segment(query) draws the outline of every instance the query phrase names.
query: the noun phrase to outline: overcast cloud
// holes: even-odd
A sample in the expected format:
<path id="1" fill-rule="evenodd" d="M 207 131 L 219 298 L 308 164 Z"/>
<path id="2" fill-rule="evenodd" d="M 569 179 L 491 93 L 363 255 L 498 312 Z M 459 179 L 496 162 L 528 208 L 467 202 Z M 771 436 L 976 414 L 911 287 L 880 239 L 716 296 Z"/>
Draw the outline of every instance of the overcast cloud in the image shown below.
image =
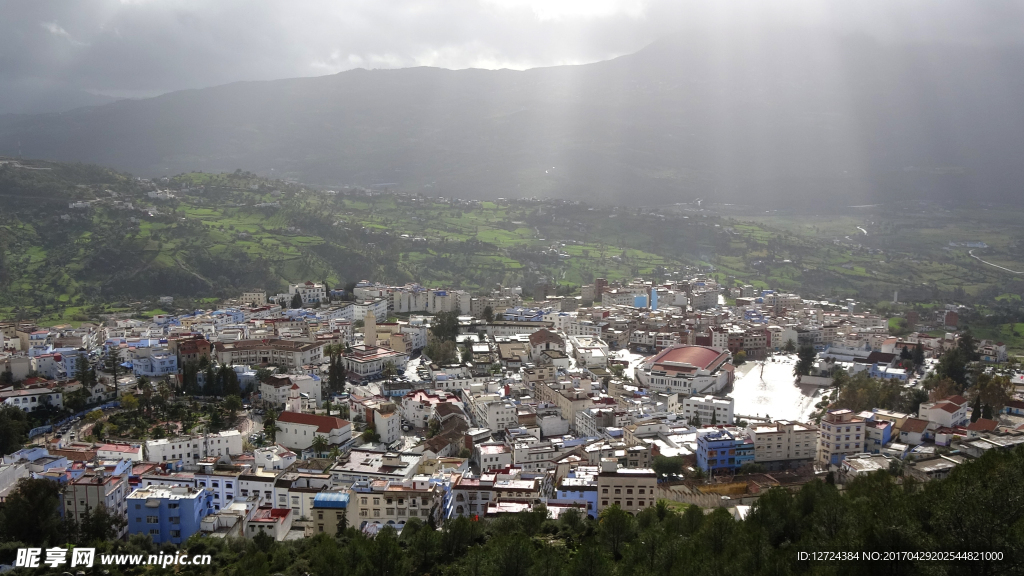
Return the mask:
<path id="1" fill-rule="evenodd" d="M 1017 42 L 1022 38 L 1022 2 L 952 0 L 708 0 L 289 0 L 0 0 L 0 113 L 4 99 L 21 90 L 80 90 L 112 96 L 148 96 L 179 89 L 203 87 L 231 82 L 329 74 L 353 68 L 380 68 L 424 65 L 451 68 L 524 68 L 596 61 L 636 51 L 660 37 L 706 27 L 726 27 L 742 35 L 772 26 L 803 26 L 868 34 L 886 41 L 940 40 L 959 42 Z"/>

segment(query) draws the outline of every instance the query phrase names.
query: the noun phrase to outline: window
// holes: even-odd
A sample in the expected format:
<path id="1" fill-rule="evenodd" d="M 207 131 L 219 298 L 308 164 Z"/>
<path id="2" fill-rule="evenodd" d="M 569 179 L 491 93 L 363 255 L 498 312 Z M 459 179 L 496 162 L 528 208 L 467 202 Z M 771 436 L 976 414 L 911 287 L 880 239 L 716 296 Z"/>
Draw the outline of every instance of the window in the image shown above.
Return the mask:
<path id="1" fill-rule="evenodd" d="M 159 517 L 157 516 L 147 516 L 147 523 L 150 524 L 158 524 L 159 522 Z"/>
<path id="2" fill-rule="evenodd" d="M 180 530 L 171 530 L 170 533 L 170 537 L 175 538 L 180 538 L 181 534 Z"/>
<path id="3" fill-rule="evenodd" d="M 177 509 L 179 508 L 179 504 L 177 503 L 169 503 L 168 505 L 168 509 Z M 135 507 L 138 508 L 138 505 Z"/>
<path id="4" fill-rule="evenodd" d="M 180 524 L 180 519 L 179 515 L 174 517 L 170 517 L 169 520 L 171 524 Z"/>

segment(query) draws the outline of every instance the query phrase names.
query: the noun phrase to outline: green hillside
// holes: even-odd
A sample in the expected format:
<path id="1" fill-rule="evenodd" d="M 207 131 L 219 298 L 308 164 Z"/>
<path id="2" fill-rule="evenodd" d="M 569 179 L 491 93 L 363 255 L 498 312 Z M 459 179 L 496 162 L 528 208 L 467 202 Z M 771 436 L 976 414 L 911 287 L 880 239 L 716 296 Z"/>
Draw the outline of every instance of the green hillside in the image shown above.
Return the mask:
<path id="1" fill-rule="evenodd" d="M 600 276 L 615 281 L 636 276 L 678 277 L 708 270 L 725 284 L 746 283 L 818 297 L 856 298 L 873 305 L 888 300 L 899 289 L 900 301 L 927 304 L 957 299 L 1004 315 L 1002 323 L 1018 322 L 1024 279 L 971 257 L 970 252 L 1012 270 L 1024 270 L 1018 214 L 1009 211 L 925 208 L 911 215 L 884 206 L 821 217 L 780 210 L 768 213 L 732 206 L 603 207 L 558 200 L 469 201 L 350 188 L 327 192 L 238 172 L 230 174 L 189 173 L 152 182 L 89 165 L 0 161 L 0 317 L 38 318 L 48 322 L 82 321 L 111 310 L 155 311 L 152 302 L 159 296 L 176 296 L 176 304 L 183 308 L 257 287 L 280 292 L 290 282 L 311 279 L 338 285 L 365 279 L 482 291 L 499 284 L 520 284 L 529 292 L 542 280 L 568 293 Z M 958 243 L 987 242 L 981 250 Z"/>

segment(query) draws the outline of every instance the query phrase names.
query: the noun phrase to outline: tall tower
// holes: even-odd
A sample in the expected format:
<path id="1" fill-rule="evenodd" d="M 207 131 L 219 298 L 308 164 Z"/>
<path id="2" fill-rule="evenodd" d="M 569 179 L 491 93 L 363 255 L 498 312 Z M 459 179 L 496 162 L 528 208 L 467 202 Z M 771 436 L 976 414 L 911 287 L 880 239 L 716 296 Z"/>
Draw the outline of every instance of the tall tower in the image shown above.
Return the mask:
<path id="1" fill-rule="evenodd" d="M 289 391 L 289 394 L 286 406 L 288 407 L 286 411 L 300 413 L 302 410 L 302 405 L 301 401 L 300 390 L 297 384 L 293 384 Z"/>
<path id="2" fill-rule="evenodd" d="M 368 346 L 376 346 L 377 342 L 376 317 L 372 310 L 367 312 L 364 321 L 364 344 Z"/>

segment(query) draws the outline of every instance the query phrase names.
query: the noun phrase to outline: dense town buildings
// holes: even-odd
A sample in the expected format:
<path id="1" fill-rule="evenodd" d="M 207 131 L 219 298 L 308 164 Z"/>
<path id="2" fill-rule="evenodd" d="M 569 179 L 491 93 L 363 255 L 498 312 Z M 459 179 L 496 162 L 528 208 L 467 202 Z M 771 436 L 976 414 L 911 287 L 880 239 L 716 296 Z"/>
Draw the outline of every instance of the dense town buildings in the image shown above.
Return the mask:
<path id="1" fill-rule="evenodd" d="M 683 497 L 658 485 L 658 468 L 668 459 L 703 506 L 716 498 L 700 490 L 745 490 L 744 474 L 788 474 L 808 479 L 834 473 L 842 482 L 907 458 L 906 473 L 925 482 L 943 477 L 966 458 L 1023 443 L 997 419 L 978 418 L 965 396 L 950 395 L 921 402 L 913 415 L 884 410 L 837 410 L 826 401 L 810 422 L 742 413 L 733 387 L 744 363 L 782 356 L 787 349 L 811 346 L 815 364 L 800 384 L 828 389 L 835 369 L 914 386 L 919 376 L 902 351 L 919 347 L 927 360 L 957 345 L 956 334 L 889 336 L 887 319 L 848 302 L 829 304 L 748 286 L 728 288 L 700 274 L 683 282 L 593 282 L 576 297 L 524 300 L 521 289 L 503 288 L 475 297 L 465 291 L 359 282 L 350 293 L 311 282 L 293 284 L 281 295 L 253 289 L 221 308 L 144 320 L 112 320 L 108 326 L 46 329 L 31 325 L 4 325 L 3 366 L 19 384 L 0 389 L 2 402 L 34 415 L 62 409 L 74 393 L 94 409 L 128 395 L 152 395 L 188 383 L 201 401 L 211 378 L 235 382 L 246 404 L 236 428 L 217 432 L 168 430 L 168 437 L 137 441 L 55 442 L 6 456 L 0 470 L 0 495 L 12 490 L 19 478 L 33 476 L 61 481 L 63 513 L 74 519 L 101 505 L 126 520 L 125 534 L 148 534 L 158 543 L 180 543 L 197 533 L 282 539 L 336 532 L 343 523 L 372 533 L 384 526 L 402 527 L 411 517 L 436 522 L 459 516 L 482 518 L 537 506 L 578 507 L 592 517 L 615 505 L 635 515 L 661 498 Z M 96 363 L 113 356 L 124 371 L 117 380 L 83 384 L 73 380 L 78 357 Z M 441 313 L 452 315 L 449 359 L 424 357 L 439 338 L 433 329 Z M 978 344 L 980 363 L 1001 362 L 1006 352 L 998 342 Z M 259 433 L 262 409 L 276 417 L 274 441 Z M 1023 416 L 1024 398 L 1015 398 L 1005 405 L 1005 416 Z M 953 445 L 963 450 L 955 456 L 934 451 Z"/>

